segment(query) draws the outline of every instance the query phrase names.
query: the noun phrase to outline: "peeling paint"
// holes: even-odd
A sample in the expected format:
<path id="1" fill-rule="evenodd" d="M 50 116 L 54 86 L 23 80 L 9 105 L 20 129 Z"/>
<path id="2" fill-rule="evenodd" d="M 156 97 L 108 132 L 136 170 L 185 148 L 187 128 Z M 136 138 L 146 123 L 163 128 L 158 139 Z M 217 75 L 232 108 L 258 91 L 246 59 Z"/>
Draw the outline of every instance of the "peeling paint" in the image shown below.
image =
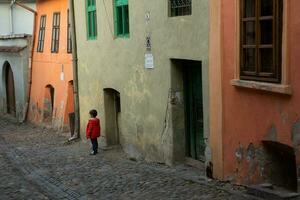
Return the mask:
<path id="1" fill-rule="evenodd" d="M 297 123 L 296 121 L 292 127 L 292 132 L 291 136 L 293 137 L 291 137 L 293 144 L 293 145 L 298 146 L 300 143 L 300 120 L 297 121 Z"/>
<path id="2" fill-rule="evenodd" d="M 243 159 L 244 155 L 244 150 L 242 145 L 240 144 L 239 143 L 239 147 L 236 149 L 235 154 L 236 159 L 238 163 L 241 163 Z"/>
<path id="3" fill-rule="evenodd" d="M 273 124 L 269 130 L 266 136 L 265 135 L 265 140 L 273 141 L 277 141 L 277 130 L 274 124 Z"/>

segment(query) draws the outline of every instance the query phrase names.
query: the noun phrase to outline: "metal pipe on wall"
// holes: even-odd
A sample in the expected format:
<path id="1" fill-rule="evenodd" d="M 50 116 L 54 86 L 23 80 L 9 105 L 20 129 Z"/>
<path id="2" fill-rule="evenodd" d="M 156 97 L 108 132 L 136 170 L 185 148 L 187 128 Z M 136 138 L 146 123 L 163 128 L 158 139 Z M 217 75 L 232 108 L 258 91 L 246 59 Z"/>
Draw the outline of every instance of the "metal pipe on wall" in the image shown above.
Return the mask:
<path id="1" fill-rule="evenodd" d="M 36 18 L 37 12 L 33 9 L 17 1 L 13 0 L 12 1 L 12 3 L 17 5 L 33 13 L 34 17 L 33 25 L 33 29 L 31 45 L 31 52 L 29 58 L 29 63 L 28 70 L 29 68 L 28 77 L 28 90 L 27 97 L 24 114 L 22 120 L 22 122 L 26 121 L 28 113 L 30 100 L 31 87 L 32 83 L 32 71 L 33 61 L 32 56 L 33 58 L 35 40 L 36 24 L 37 19 Z"/>
<path id="2" fill-rule="evenodd" d="M 78 61 L 77 52 L 76 33 L 75 23 L 74 4 L 74 0 L 69 0 L 70 18 L 71 22 L 71 26 L 72 50 L 72 57 L 73 73 L 74 93 L 74 97 L 75 117 L 75 132 L 74 137 L 70 138 L 69 140 L 80 138 L 80 117 L 79 104 L 78 85 Z"/>
<path id="3" fill-rule="evenodd" d="M 13 10 L 14 0 L 12 0 L 10 4 L 10 35 L 13 35 L 14 34 L 13 25 Z"/>

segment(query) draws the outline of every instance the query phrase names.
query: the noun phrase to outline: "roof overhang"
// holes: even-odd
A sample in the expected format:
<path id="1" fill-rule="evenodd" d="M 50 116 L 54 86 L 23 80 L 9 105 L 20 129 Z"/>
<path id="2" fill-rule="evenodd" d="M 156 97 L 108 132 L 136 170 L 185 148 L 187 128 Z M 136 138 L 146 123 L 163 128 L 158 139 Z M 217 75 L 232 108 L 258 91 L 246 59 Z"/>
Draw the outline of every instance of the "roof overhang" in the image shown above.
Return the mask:
<path id="1" fill-rule="evenodd" d="M 19 0 L 20 3 L 34 3 L 37 1 L 35 0 Z M 9 3 L 10 5 L 11 1 L 12 0 L 0 0 L 0 4 L 3 3 L 9 4 L 7 3 Z"/>
<path id="2" fill-rule="evenodd" d="M 0 46 L 0 52 L 4 52 L 15 53 L 19 52 L 26 48 L 28 46 L 20 46 L 22 47 L 18 46 Z"/>
<path id="3" fill-rule="evenodd" d="M 15 34 L 13 35 L 0 35 L 0 40 L 16 39 L 20 39 L 30 37 L 32 36 L 28 34 Z"/>

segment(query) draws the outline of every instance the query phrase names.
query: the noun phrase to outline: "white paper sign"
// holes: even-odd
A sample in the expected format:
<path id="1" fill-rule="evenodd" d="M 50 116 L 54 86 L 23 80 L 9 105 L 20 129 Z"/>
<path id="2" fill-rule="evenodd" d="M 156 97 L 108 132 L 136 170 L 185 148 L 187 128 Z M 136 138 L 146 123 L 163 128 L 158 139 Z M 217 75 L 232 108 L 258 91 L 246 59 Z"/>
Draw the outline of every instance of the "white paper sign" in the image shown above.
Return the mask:
<path id="1" fill-rule="evenodd" d="M 154 68 L 154 59 L 152 54 L 145 54 L 145 68 L 150 69 Z"/>
<path id="2" fill-rule="evenodd" d="M 61 81 L 65 80 L 64 79 L 64 74 L 65 73 L 61 72 L 60 77 Z"/>

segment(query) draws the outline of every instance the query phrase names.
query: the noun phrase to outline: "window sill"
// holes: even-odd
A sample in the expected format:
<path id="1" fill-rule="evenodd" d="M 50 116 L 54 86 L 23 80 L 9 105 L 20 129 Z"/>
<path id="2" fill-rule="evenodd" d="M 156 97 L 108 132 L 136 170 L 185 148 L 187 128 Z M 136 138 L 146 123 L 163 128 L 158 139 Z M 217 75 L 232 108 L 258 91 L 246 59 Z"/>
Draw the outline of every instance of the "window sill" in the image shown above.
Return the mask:
<path id="1" fill-rule="evenodd" d="M 119 34 L 121 35 L 117 35 L 116 34 L 115 39 L 120 38 L 126 39 L 130 38 L 130 35 L 128 34 Z"/>
<path id="2" fill-rule="evenodd" d="M 251 81 L 236 79 L 232 79 L 231 81 L 231 85 L 238 87 L 254 89 L 271 92 L 284 94 L 291 95 L 292 95 L 292 90 L 290 85 L 277 84 L 271 83 L 259 82 L 255 81 Z"/>
<path id="3" fill-rule="evenodd" d="M 97 40 L 97 37 L 89 37 L 88 36 L 87 41 L 93 41 Z"/>

